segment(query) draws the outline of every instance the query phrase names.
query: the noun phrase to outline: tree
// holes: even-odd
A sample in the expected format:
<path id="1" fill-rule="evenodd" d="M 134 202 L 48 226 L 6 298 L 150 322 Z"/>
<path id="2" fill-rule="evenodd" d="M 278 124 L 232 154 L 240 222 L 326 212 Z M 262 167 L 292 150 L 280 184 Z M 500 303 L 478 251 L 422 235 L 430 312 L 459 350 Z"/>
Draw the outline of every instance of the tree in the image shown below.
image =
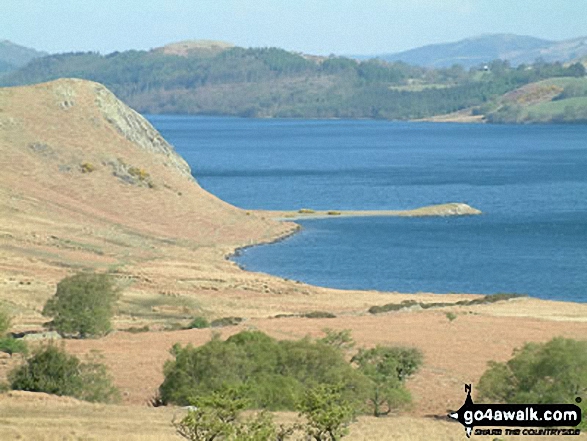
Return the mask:
<path id="1" fill-rule="evenodd" d="M 581 77 L 585 76 L 586 72 L 586 70 L 585 66 L 581 63 L 578 62 L 571 65 L 567 68 L 567 72 L 569 76 L 577 77 Z"/>
<path id="2" fill-rule="evenodd" d="M 336 441 L 347 435 L 349 431 L 348 428 L 355 416 L 355 410 L 349 401 L 344 399 L 342 392 L 344 387 L 323 384 L 308 390 L 299 406 L 300 416 L 303 416 L 308 420 L 304 428 L 307 435 L 316 441 Z"/>
<path id="3" fill-rule="evenodd" d="M 422 362 L 422 353 L 415 348 L 388 347 L 378 346 L 371 349 L 362 349 L 350 360 L 357 364 L 359 370 L 372 381 L 371 392 L 368 399 L 373 407 L 373 414 L 377 417 L 387 415 L 394 409 L 401 407 L 410 402 L 410 395 L 403 385 L 404 380 L 417 371 Z"/>
<path id="4" fill-rule="evenodd" d="M 480 400 L 491 401 L 505 403 L 557 403 L 572 402 L 587 390 L 587 341 L 580 341 L 562 338 L 556 338 L 546 343 L 528 343 L 518 350 L 514 351 L 513 357 L 505 363 L 489 362 L 489 368 L 481 377 L 478 388 Z"/>
<path id="5" fill-rule="evenodd" d="M 118 397 L 118 391 L 112 386 L 111 381 L 103 364 L 97 362 L 95 357 L 86 363 L 81 362 L 78 358 L 53 345 L 49 345 L 39 349 L 21 366 L 16 368 L 8 374 L 8 378 L 12 389 L 47 393 L 62 396 L 71 396 L 83 400 L 94 402 L 104 402 L 115 401 Z"/>
<path id="6" fill-rule="evenodd" d="M 58 283 L 55 296 L 48 300 L 43 310 L 43 315 L 54 318 L 48 325 L 63 335 L 75 335 L 81 338 L 104 335 L 111 330 L 111 319 L 113 315 L 115 303 L 120 296 L 110 275 L 104 274 L 81 273 L 64 279 Z"/>
<path id="7" fill-rule="evenodd" d="M 223 341 L 218 338 L 214 338 L 206 344 L 197 348 L 176 346 L 172 350 L 173 360 L 168 361 L 164 367 L 165 378 L 159 389 L 161 398 L 164 403 L 187 405 L 193 397 L 204 396 L 227 386 L 239 387 L 246 384 L 250 386 L 244 392 L 250 408 L 264 408 L 270 410 L 293 410 L 304 395 L 306 390 L 319 384 L 344 384 L 346 397 L 358 405 L 362 404 L 369 380 L 349 364 L 341 350 L 319 341 L 313 341 L 307 338 L 297 341 L 278 341 L 259 331 L 244 331 Z"/>
<path id="8" fill-rule="evenodd" d="M 228 387 L 214 392 L 207 396 L 197 398 L 192 401 L 193 406 L 189 408 L 186 416 L 180 422 L 173 422 L 178 434 L 189 441 L 263 441 L 272 440 L 283 441 L 295 431 L 297 426 L 281 426 L 277 428 L 270 413 L 262 411 L 243 419 L 240 414 L 244 408 L 249 406 L 243 393 L 245 388 L 234 388 Z"/>
<path id="9" fill-rule="evenodd" d="M 541 404 L 574 403 L 576 398 L 584 396 L 587 389 L 587 341 L 580 341 L 562 338 L 556 338 L 546 343 L 528 343 L 514 352 L 513 357 L 506 363 L 490 362 L 489 367 L 480 379 L 478 390 L 479 401 L 503 403 L 532 403 Z M 585 414 L 585 400 L 582 405 Z"/>
<path id="10" fill-rule="evenodd" d="M 321 342 L 325 344 L 333 347 L 342 351 L 348 351 L 352 349 L 355 345 L 354 339 L 352 338 L 351 331 L 347 329 L 340 331 L 335 331 L 326 327 L 323 331 L 326 335 L 326 336 L 319 340 Z"/>

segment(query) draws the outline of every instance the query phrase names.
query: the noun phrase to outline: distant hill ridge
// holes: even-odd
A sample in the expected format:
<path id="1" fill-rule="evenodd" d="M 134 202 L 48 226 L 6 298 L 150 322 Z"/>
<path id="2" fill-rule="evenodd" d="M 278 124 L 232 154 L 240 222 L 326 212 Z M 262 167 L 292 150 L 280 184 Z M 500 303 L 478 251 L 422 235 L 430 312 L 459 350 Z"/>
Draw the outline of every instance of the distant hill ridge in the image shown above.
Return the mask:
<path id="1" fill-rule="evenodd" d="M 503 107 L 509 117 L 494 120 L 533 122 L 536 112 L 520 120 L 518 110 L 497 104 L 497 97 L 528 84 L 552 78 L 580 78 L 585 76 L 585 67 L 579 63 L 531 63 L 520 69 L 496 58 L 506 53 L 517 61 L 529 53 L 537 53 L 550 60 L 561 54 L 571 60 L 580 60 L 587 45 L 581 38 L 555 45 L 550 41 L 512 35 L 490 35 L 466 40 L 456 44 L 437 45 L 422 49 L 429 56 L 442 57 L 443 63 L 450 59 L 484 67 L 480 69 L 466 69 L 461 66 L 445 68 L 428 68 L 400 62 L 388 62 L 377 59 L 359 60 L 335 56 L 317 57 L 278 48 L 243 48 L 222 42 L 205 40 L 185 41 L 146 51 L 132 50 L 105 55 L 95 52 L 78 52 L 52 55 L 32 60 L 20 69 L 0 75 L 0 87 L 33 84 L 64 78 L 79 78 L 103 83 L 126 103 L 141 113 L 154 114 L 167 113 L 292 118 L 365 118 L 399 120 L 423 119 L 474 108 L 475 116 L 492 114 Z M 564 122 L 584 122 L 583 99 L 585 92 L 580 84 L 570 83 L 548 99 L 555 101 L 553 117 L 547 112 L 547 119 L 556 120 L 563 111 Z M 568 111 L 559 107 L 572 104 Z M 475 49 L 476 55 L 466 56 Z M 537 120 L 545 121 L 541 113 Z"/>
<path id="2" fill-rule="evenodd" d="M 381 54 L 376 57 L 386 61 L 400 61 L 411 64 L 429 67 L 449 67 L 457 63 L 468 68 L 497 59 L 507 60 L 514 66 L 522 64 L 530 64 L 540 58 L 547 62 L 570 62 L 587 56 L 587 37 L 582 37 L 561 41 L 553 41 L 527 36 L 522 36 L 511 34 L 487 34 L 454 42 L 429 45 L 397 53 Z"/>
<path id="3" fill-rule="evenodd" d="M 33 59 L 42 57 L 48 55 L 47 53 L 15 44 L 7 40 L 0 40 L 0 74 L 6 72 L 12 71 L 25 65 Z"/>

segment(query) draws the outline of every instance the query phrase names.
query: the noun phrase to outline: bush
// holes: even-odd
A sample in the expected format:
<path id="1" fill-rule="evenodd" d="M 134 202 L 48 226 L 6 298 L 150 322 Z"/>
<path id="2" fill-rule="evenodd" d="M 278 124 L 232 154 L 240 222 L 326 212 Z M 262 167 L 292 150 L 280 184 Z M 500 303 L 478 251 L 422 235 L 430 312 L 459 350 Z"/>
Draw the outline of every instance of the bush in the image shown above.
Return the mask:
<path id="1" fill-rule="evenodd" d="M 556 338 L 546 343 L 528 343 L 520 349 L 515 351 L 513 357 L 506 363 L 490 362 L 489 367 L 480 380 L 478 388 L 479 401 L 503 403 L 530 403 L 543 404 L 574 403 L 576 397 L 584 396 L 587 386 L 587 341 L 580 341 L 562 338 Z M 586 408 L 585 399 L 581 405 L 585 415 Z"/>
<path id="2" fill-rule="evenodd" d="M 119 292 L 115 287 L 112 278 L 106 274 L 81 273 L 67 278 L 59 282 L 55 296 L 48 300 L 43 310 L 43 315 L 54 318 L 48 325 L 63 335 L 77 336 L 81 338 L 104 335 L 111 330 L 111 319 L 113 315 L 115 304 L 119 296 Z"/>
<path id="3" fill-rule="evenodd" d="M 336 315 L 332 313 L 324 311 L 314 311 L 302 314 L 301 313 L 301 317 L 308 318 L 316 319 L 323 318 L 336 318 Z"/>
<path id="4" fill-rule="evenodd" d="M 327 328 L 322 331 L 327 335 L 318 341 L 325 344 L 336 348 L 343 351 L 347 351 L 352 349 L 355 345 L 354 339 L 352 338 L 351 331 L 347 329 L 340 331 L 335 331 L 331 329 Z"/>
<path id="5" fill-rule="evenodd" d="M 147 325 L 143 325 L 145 326 L 139 327 L 134 326 L 123 330 L 124 331 L 135 334 L 140 333 L 148 332 L 150 331 L 150 327 Z"/>
<path id="6" fill-rule="evenodd" d="M 276 427 L 271 414 L 264 411 L 256 413 L 246 418 L 242 418 L 241 412 L 246 406 L 247 402 L 242 395 L 242 389 L 227 388 L 217 391 L 210 395 L 193 401 L 193 406 L 188 410 L 188 414 L 179 422 L 172 421 L 179 435 L 191 441 L 262 441 L 275 440 L 282 441 L 286 439 L 297 430 L 298 425 Z"/>
<path id="7" fill-rule="evenodd" d="M 25 341 L 21 339 L 17 339 L 9 337 L 0 338 L 0 352 L 8 353 L 11 356 L 16 353 L 25 354 L 28 352 L 28 347 Z"/>
<path id="8" fill-rule="evenodd" d="M 179 436 L 191 441 L 266 441 L 271 440 L 284 441 L 297 432 L 302 431 L 305 439 L 312 439 L 318 441 L 332 441 L 339 440 L 348 433 L 348 427 L 354 419 L 355 412 L 351 403 L 344 399 L 340 386 L 322 385 L 307 391 L 297 407 L 301 414 L 306 420 L 304 424 L 281 425 L 277 427 L 271 414 L 265 411 L 256 412 L 244 419 L 240 413 L 249 405 L 243 394 L 244 388 L 225 388 L 194 400 L 186 416 L 178 422 L 172 421 Z"/>
<path id="9" fill-rule="evenodd" d="M 508 293 L 495 293 L 497 294 L 492 294 L 470 300 L 463 300 L 455 302 L 435 302 L 427 303 L 417 302 L 413 300 L 405 300 L 398 304 L 394 303 L 373 306 L 369 308 L 368 312 L 372 314 L 376 314 L 406 309 L 417 306 L 423 309 L 438 308 L 450 306 L 471 306 L 485 304 L 490 304 L 502 301 L 507 301 L 514 298 L 526 297 L 524 294 Z"/>
<path id="10" fill-rule="evenodd" d="M 307 421 L 305 428 L 306 435 L 317 441 L 336 441 L 348 434 L 348 427 L 354 419 L 355 411 L 351 403 L 343 398 L 343 387 L 334 385 L 321 385 L 307 391 L 299 407 L 300 415 L 306 417 Z"/>
<path id="11" fill-rule="evenodd" d="M 210 327 L 214 328 L 216 327 L 235 326 L 241 323 L 244 319 L 240 317 L 225 317 L 218 319 L 214 320 L 210 323 Z"/>
<path id="12" fill-rule="evenodd" d="M 118 396 L 117 390 L 112 386 L 111 381 L 103 364 L 98 363 L 95 357 L 87 363 L 83 363 L 76 357 L 69 354 L 53 345 L 49 345 L 38 350 L 28 359 L 24 365 L 16 368 L 10 372 L 8 378 L 12 389 L 36 392 L 43 392 L 63 396 L 71 396 L 83 400 L 94 402 L 107 402 L 116 400 Z"/>
<path id="13" fill-rule="evenodd" d="M 201 329 L 210 327 L 210 323 L 209 322 L 205 317 L 197 316 L 191 322 L 188 326 L 188 329 Z"/>
<path id="14" fill-rule="evenodd" d="M 207 441 L 216 439 L 225 440 L 232 438 L 236 430 L 236 421 L 240 413 L 246 406 L 246 400 L 242 398 L 241 390 L 233 388 L 225 388 L 218 391 L 215 391 L 204 397 L 200 397 L 191 401 L 191 408 L 186 416 L 178 423 L 174 423 L 177 433 L 181 436 L 191 441 Z"/>
<path id="15" fill-rule="evenodd" d="M 92 163 L 86 162 L 85 162 L 81 164 L 81 171 L 84 173 L 90 173 L 96 170 L 95 166 Z"/>
<path id="16" fill-rule="evenodd" d="M 406 379 L 417 371 L 422 363 L 423 358 L 421 352 L 415 348 L 389 347 L 378 346 L 371 349 L 362 349 L 350 360 L 357 365 L 359 370 L 371 380 L 369 401 L 372 406 L 374 416 L 378 417 L 389 414 L 392 410 L 400 408 L 410 402 L 411 398 L 409 393 L 402 384 Z"/>
<path id="17" fill-rule="evenodd" d="M 457 316 L 458 315 L 453 312 L 448 312 L 444 315 L 446 315 L 446 317 L 449 321 L 450 322 L 454 321 L 457 317 Z"/>
<path id="18" fill-rule="evenodd" d="M 297 341 L 278 341 L 259 331 L 243 331 L 222 342 L 217 335 L 205 345 L 196 348 L 189 346 L 183 348 L 179 345 L 174 346 L 172 353 L 175 359 L 166 363 L 164 367 L 165 380 L 160 387 L 160 395 L 164 403 L 187 405 L 195 397 L 205 396 L 229 386 L 237 388 L 246 384 L 251 386 L 244 391 L 249 407 L 276 410 L 294 410 L 307 389 L 322 384 L 342 384 L 346 386 L 347 398 L 359 406 L 364 402 L 365 394 L 361 397 L 361 392 L 367 392 L 368 379 L 363 376 L 346 361 L 341 351 L 326 344 L 305 339 Z"/>

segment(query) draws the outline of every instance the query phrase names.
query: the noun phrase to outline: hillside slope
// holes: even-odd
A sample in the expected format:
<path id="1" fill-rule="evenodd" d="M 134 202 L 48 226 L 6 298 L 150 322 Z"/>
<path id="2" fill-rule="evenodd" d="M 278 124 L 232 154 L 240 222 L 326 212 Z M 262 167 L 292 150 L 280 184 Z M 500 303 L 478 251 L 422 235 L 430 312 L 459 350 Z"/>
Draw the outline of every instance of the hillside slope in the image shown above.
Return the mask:
<path id="1" fill-rule="evenodd" d="M 559 62 L 563 63 L 576 61 L 587 55 L 587 37 L 581 37 L 560 41 L 550 41 L 527 36 L 522 36 L 510 34 L 490 34 L 461 40 L 456 42 L 428 45 L 397 53 L 377 55 L 380 59 L 392 62 L 400 61 L 416 65 L 437 68 L 444 68 L 459 64 L 466 68 L 478 66 L 496 59 L 507 60 L 513 66 L 533 64 L 538 58 L 548 63 Z"/>
<path id="2" fill-rule="evenodd" d="M 48 55 L 47 53 L 39 51 L 15 44 L 7 40 L 0 40 L 0 74 L 15 70 L 25 65 L 33 59 L 42 57 Z"/>
<path id="3" fill-rule="evenodd" d="M 323 328 L 350 329 L 360 346 L 395 345 L 420 347 L 424 354 L 425 366 L 408 384 L 414 396 L 412 415 L 426 419 L 410 417 L 410 427 L 399 437 L 396 430 L 405 419 L 365 417 L 349 440 L 430 439 L 430 415 L 446 415 L 446 409 L 462 405 L 462 383 L 476 383 L 490 359 L 502 361 L 526 341 L 542 341 L 561 335 L 580 339 L 587 331 L 587 305 L 543 301 L 529 298 L 485 304 L 420 308 L 374 315 L 367 312 L 370 306 L 414 300 L 421 302 L 456 302 L 479 297 L 465 294 L 408 294 L 326 289 L 262 274 L 245 272 L 224 258 L 237 247 L 272 240 L 294 231 L 296 225 L 269 220 L 270 213 L 244 211 L 224 203 L 198 186 L 186 164 L 144 118 L 114 97 L 103 85 L 86 81 L 65 79 L 28 87 L 0 89 L 0 303 L 16 316 L 13 331 L 37 329 L 46 319 L 39 312 L 61 278 L 81 269 L 110 270 L 124 289 L 114 324 L 117 330 L 150 332 L 115 332 L 102 339 L 68 340 L 64 345 L 72 354 L 85 355 L 100 350 L 125 403 L 136 407 L 123 408 L 101 405 L 95 410 L 73 400 L 33 394 L 0 395 L 3 417 L 3 439 L 37 439 L 49 441 L 90 436 L 106 440 L 172 439 L 171 412 L 177 409 L 148 409 L 144 404 L 154 397 L 163 377 L 163 366 L 174 343 L 201 345 L 211 337 L 210 329 L 176 330 L 200 314 L 212 319 L 234 315 L 245 319 L 240 325 L 222 329 L 224 338 L 244 329 L 260 329 L 279 339 L 323 335 Z M 434 429 L 438 439 L 463 439 L 462 428 L 443 423 Z M 17 356 L 0 359 L 0 383 L 5 382 L 7 372 L 22 360 Z M 312 311 L 335 312 L 336 318 L 305 318 L 299 314 Z M 446 319 L 448 310 L 459 315 L 456 321 Z M 145 418 L 160 428 L 144 424 Z"/>
<path id="4" fill-rule="evenodd" d="M 483 63 L 488 63 L 496 59 L 510 60 L 516 65 L 528 58 L 526 54 L 535 53 L 554 44 L 550 41 L 527 36 L 521 36 L 510 34 L 493 34 L 491 35 L 483 35 L 454 42 L 428 45 L 397 53 L 378 55 L 382 59 L 388 61 L 401 61 L 406 63 L 436 68 L 449 67 L 455 64 L 459 64 L 466 68 L 477 66 Z M 529 62 L 532 63 L 538 57 L 534 56 Z"/>
<path id="5" fill-rule="evenodd" d="M 54 283 L 68 273 L 83 268 L 118 271 L 121 278 L 139 292 L 151 294 L 161 303 L 157 293 L 171 291 L 176 282 L 173 267 L 175 261 L 192 262 L 205 272 L 209 270 L 210 262 L 222 262 L 224 255 L 237 247 L 274 238 L 292 229 L 292 224 L 281 224 L 233 207 L 201 189 L 191 175 L 189 167 L 145 119 L 115 98 L 106 88 L 96 83 L 79 80 L 59 80 L 31 87 L 0 89 L 0 155 L 2 164 L 0 178 L 0 283 L 4 285 L 0 295 L 15 311 L 35 316 L 45 299 L 54 292 Z M 152 266 L 154 273 L 148 277 L 144 271 Z"/>
<path id="6" fill-rule="evenodd" d="M 427 120 L 439 122 L 484 122 L 506 124 L 533 124 L 537 123 L 546 124 L 553 123 L 562 124 L 587 124 L 587 77 L 562 77 L 543 80 L 531 83 L 515 89 L 505 94 L 488 101 L 483 105 L 444 115 L 439 115 Z"/>

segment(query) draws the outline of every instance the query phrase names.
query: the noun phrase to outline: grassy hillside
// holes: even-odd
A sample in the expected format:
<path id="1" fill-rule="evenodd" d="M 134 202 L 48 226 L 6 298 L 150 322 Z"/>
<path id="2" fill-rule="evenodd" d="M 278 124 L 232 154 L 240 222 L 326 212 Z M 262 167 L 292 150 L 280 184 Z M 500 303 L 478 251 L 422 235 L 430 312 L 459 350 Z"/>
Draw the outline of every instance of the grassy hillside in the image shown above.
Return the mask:
<path id="1" fill-rule="evenodd" d="M 265 241 L 292 230 L 292 224 L 280 224 L 233 207 L 201 189 L 192 177 L 188 166 L 146 120 L 118 100 L 102 85 L 80 80 L 60 80 L 31 87 L 0 89 L 0 155 L 10 166 L 0 174 L 0 281 L 0 303 L 21 316 L 25 322 L 43 320 L 38 311 L 53 289 L 51 285 L 64 276 L 80 269 L 115 271 L 123 281 L 129 272 L 140 271 L 143 276 L 127 278 L 124 284 L 131 286 L 119 309 L 122 316 L 164 319 L 177 313 L 190 313 L 203 306 L 202 300 L 179 295 L 176 283 L 180 273 L 192 274 L 199 287 L 198 271 L 216 271 L 208 265 L 209 259 L 225 262 L 224 256 L 236 247 L 247 245 L 253 240 Z M 196 265 L 200 270 L 174 264 L 184 259 Z"/>
<path id="2" fill-rule="evenodd" d="M 543 342 L 555 336 L 582 338 L 587 334 L 587 305 L 519 298 L 488 304 L 456 301 L 480 299 L 472 294 L 409 294 L 335 290 L 243 270 L 225 257 L 237 247 L 270 241 L 296 231 L 293 223 L 272 221 L 268 212 L 246 211 L 226 204 L 198 186 L 185 162 L 145 119 L 122 103 L 100 84 L 72 79 L 0 90 L 0 155 L 9 166 L 0 172 L 0 303 L 15 319 L 10 331 L 39 330 L 46 320 L 40 313 L 43 303 L 55 293 L 55 284 L 65 276 L 83 269 L 109 271 L 123 290 L 114 322 L 117 331 L 98 339 L 66 339 L 62 345 L 68 353 L 84 357 L 99 351 L 122 395 L 123 406 L 81 403 L 75 399 L 28 392 L 0 393 L 2 440 L 178 440 L 170 421 L 184 410 L 170 407 L 148 407 L 164 377 L 163 367 L 174 344 L 201 346 L 213 338 L 226 338 L 243 330 L 259 330 L 279 340 L 324 337 L 325 329 L 350 330 L 359 348 L 389 345 L 418 348 L 425 354 L 422 369 L 407 382 L 414 404 L 404 415 L 385 418 L 359 417 L 346 440 L 465 440 L 462 426 L 445 421 L 446 411 L 463 405 L 463 383 L 477 383 L 490 360 L 504 361 L 527 341 Z M 212 329 L 184 329 L 194 316 L 243 318 L 239 325 L 223 327 L 221 337 Z M 444 306 L 369 314 L 370 307 L 411 302 L 423 303 L 447 302 Z M 22 363 L 22 357 L 0 354 L 0 387 L 10 369 Z M 336 317 L 311 318 L 305 312 L 327 311 Z M 290 422 L 295 416 L 290 413 L 277 413 L 277 422 Z"/>
<path id="3" fill-rule="evenodd" d="M 488 111 L 485 116 L 489 122 L 504 123 L 587 123 L 587 78 L 556 78 L 533 83 L 509 93 L 489 104 L 484 108 Z"/>

